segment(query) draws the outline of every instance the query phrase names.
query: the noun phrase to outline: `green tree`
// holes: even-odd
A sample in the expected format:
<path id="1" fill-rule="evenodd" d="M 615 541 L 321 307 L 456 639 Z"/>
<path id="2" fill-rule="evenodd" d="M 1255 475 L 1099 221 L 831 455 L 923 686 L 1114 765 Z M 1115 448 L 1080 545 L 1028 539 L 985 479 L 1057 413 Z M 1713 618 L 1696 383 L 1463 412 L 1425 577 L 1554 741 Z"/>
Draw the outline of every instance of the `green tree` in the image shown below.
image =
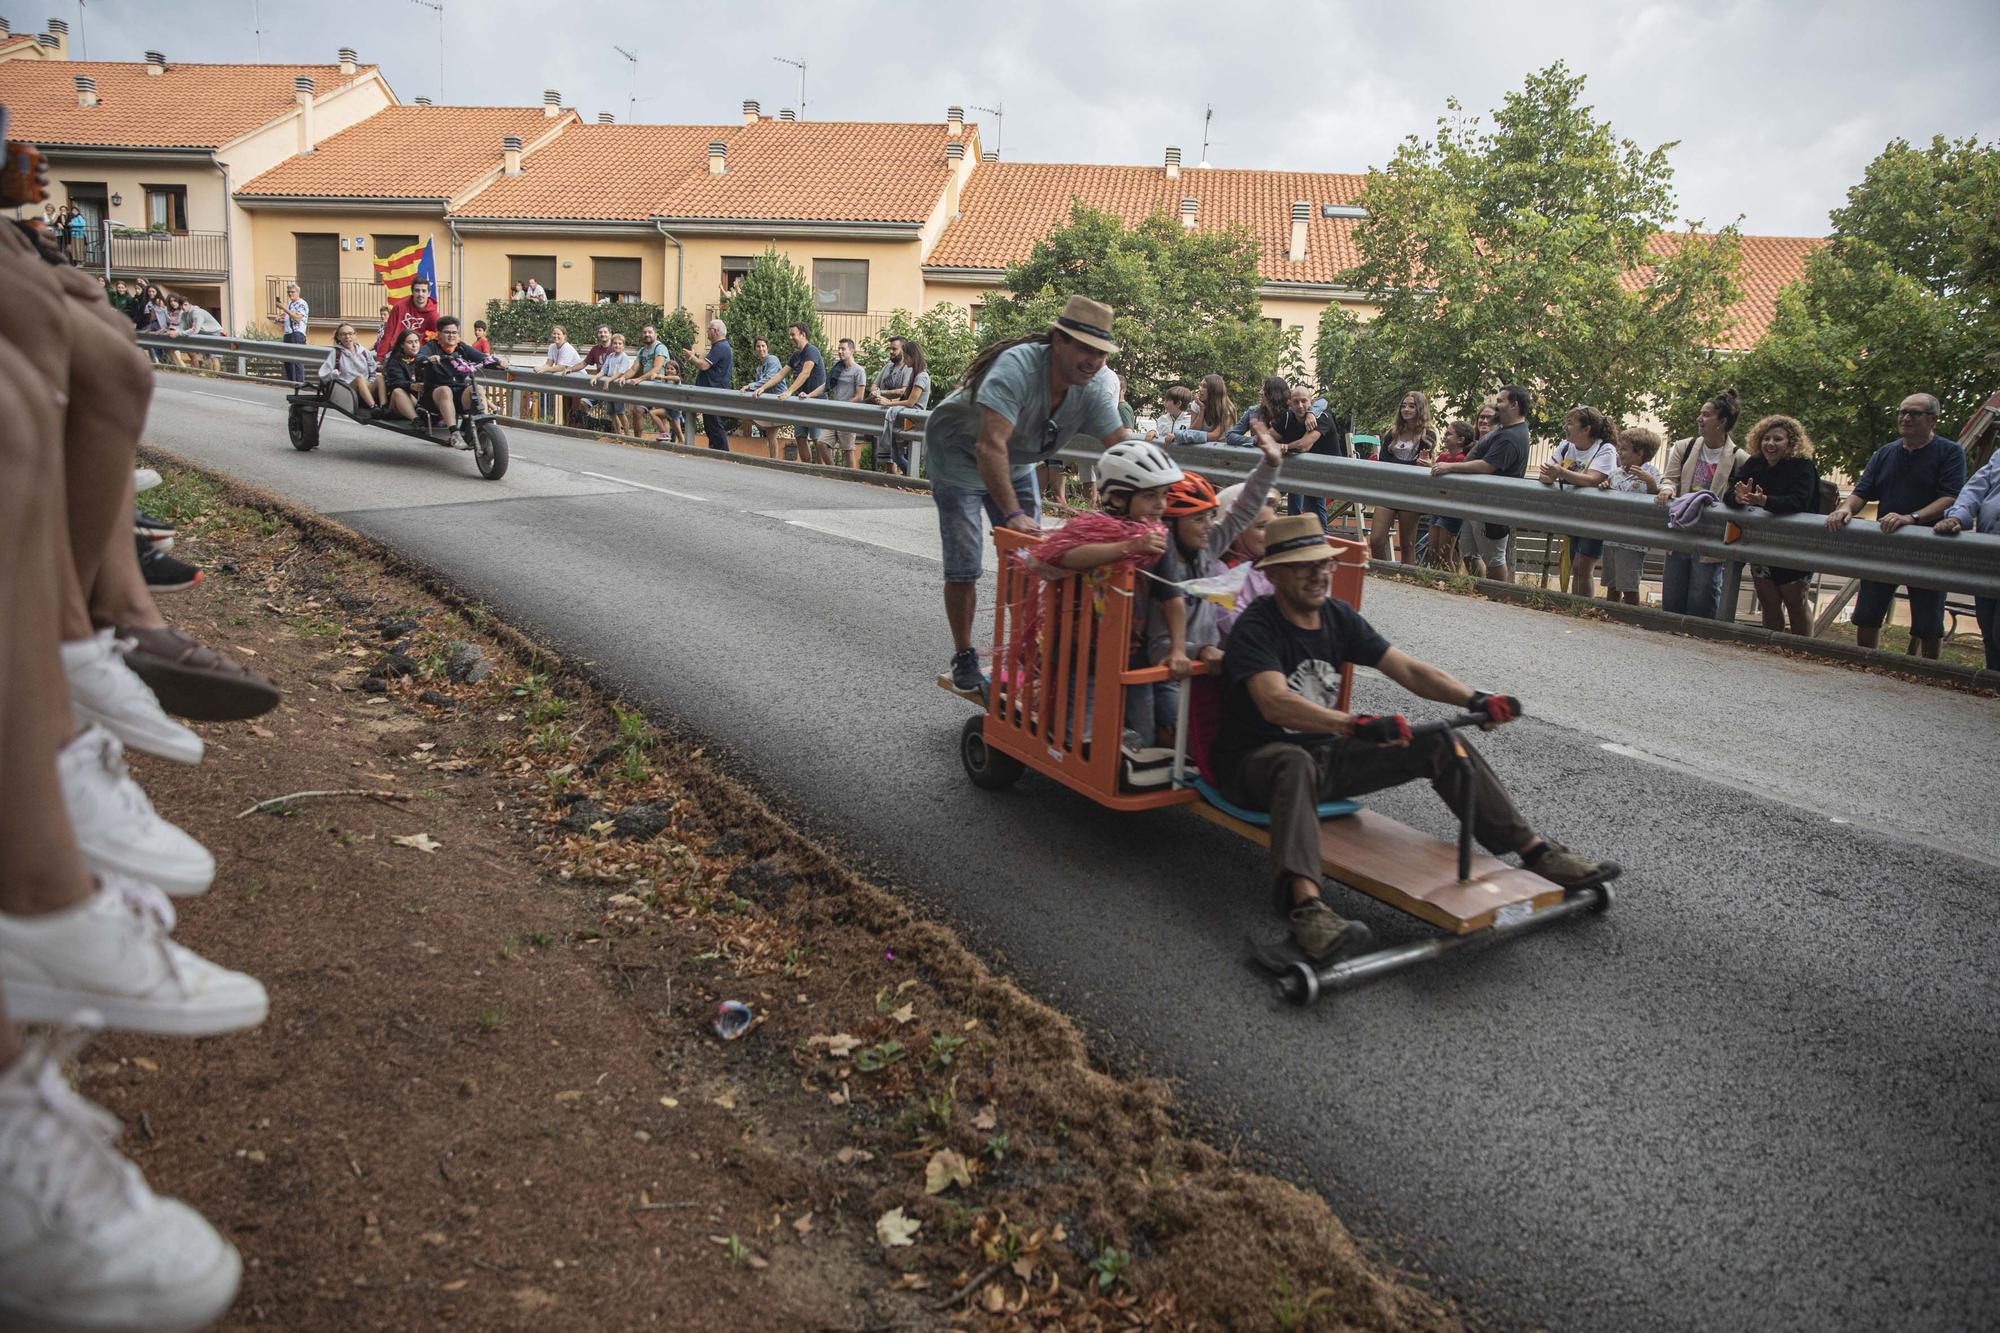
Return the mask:
<path id="1" fill-rule="evenodd" d="M 1107 303 L 1116 313 L 1113 334 L 1123 350 L 1111 360 L 1133 403 L 1155 402 L 1167 386 L 1219 372 L 1239 400 L 1255 400 L 1263 378 L 1277 366 L 1284 348 L 1283 335 L 1263 318 L 1258 294 L 1260 247 L 1248 230 L 1237 225 L 1223 231 L 1191 232 L 1162 212 L 1128 228 L 1119 217 L 1073 201 L 1069 223 L 1038 242 L 1027 259 L 1007 269 L 1006 295 L 990 299 L 983 309 L 981 344 L 1046 330 L 1070 295 L 1082 294 Z"/>
<path id="2" fill-rule="evenodd" d="M 737 388 L 746 385 L 755 369 L 755 358 L 749 354 L 755 338 L 764 337 L 781 360 L 791 355 L 788 327 L 795 322 L 806 325 L 810 341 L 825 351 L 824 331 L 812 288 L 805 272 L 772 247 L 754 258 L 748 271 L 722 307 L 732 346 L 738 350 L 735 361 L 735 377 Z"/>
<path id="3" fill-rule="evenodd" d="M 1873 448 L 1896 435 L 1895 410 L 1905 395 L 1932 392 L 1944 404 L 1938 430 L 1951 433 L 2000 382 L 2000 144 L 1938 137 L 1924 148 L 1896 139 L 1876 158 L 1833 217 L 1830 244 L 1808 257 L 1804 277 L 1781 293 L 1771 327 L 1759 344 L 1732 369 L 1747 412 L 1781 411 L 1800 418 L 1822 458 L 1855 474 Z"/>
<path id="4" fill-rule="evenodd" d="M 931 401 L 933 405 L 959 384 L 966 366 L 982 343 L 965 308 L 941 301 L 930 310 L 915 317 L 901 307 L 893 311 L 884 329 L 864 341 L 857 354 L 873 378 L 887 363 L 887 341 L 891 336 L 914 340 L 922 347 L 932 384 Z"/>
<path id="5" fill-rule="evenodd" d="M 1380 315 L 1367 325 L 1323 332 L 1315 350 L 1324 389 L 1366 414 L 1356 419 L 1363 428 L 1409 387 L 1442 394 L 1444 406 L 1467 415 L 1496 385 L 1511 381 L 1530 387 L 1551 415 L 1572 403 L 1592 403 L 1617 416 L 1640 409 L 1720 339 L 1736 290 L 1736 228 L 1707 237 L 1693 225 L 1675 232 L 1669 144 L 1648 150 L 1616 135 L 1582 100 L 1585 80 L 1558 62 L 1530 77 L 1493 115 L 1490 129 L 1451 100 L 1432 140 L 1407 139 L 1386 167 L 1369 170 L 1365 198 L 1370 213 L 1355 235 L 1362 259 L 1341 281 L 1366 293 Z"/>

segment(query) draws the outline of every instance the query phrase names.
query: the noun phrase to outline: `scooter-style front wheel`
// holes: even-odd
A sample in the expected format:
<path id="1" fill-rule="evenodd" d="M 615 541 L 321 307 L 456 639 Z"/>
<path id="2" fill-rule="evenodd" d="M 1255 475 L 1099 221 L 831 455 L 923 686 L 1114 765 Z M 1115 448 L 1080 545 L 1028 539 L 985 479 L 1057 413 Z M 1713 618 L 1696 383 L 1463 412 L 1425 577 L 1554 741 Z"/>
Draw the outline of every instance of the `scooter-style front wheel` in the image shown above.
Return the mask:
<path id="1" fill-rule="evenodd" d="M 502 428 L 493 421 L 479 421 L 474 427 L 473 455 L 480 474 L 488 480 L 498 480 L 506 473 L 509 460 L 508 442 Z"/>

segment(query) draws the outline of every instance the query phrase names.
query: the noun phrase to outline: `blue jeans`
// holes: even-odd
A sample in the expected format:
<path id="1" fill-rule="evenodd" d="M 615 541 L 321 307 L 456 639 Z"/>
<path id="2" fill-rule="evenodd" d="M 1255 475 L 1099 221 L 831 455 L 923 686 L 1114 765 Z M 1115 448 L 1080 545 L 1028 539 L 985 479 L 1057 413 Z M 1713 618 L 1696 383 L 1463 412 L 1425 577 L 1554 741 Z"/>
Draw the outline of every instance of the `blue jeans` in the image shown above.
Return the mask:
<path id="1" fill-rule="evenodd" d="M 983 573 L 983 530 L 980 522 L 982 510 L 995 528 L 1004 526 L 1003 513 L 994 505 L 985 487 L 961 487 L 936 479 L 932 485 L 933 500 L 937 508 L 943 552 L 944 578 L 947 583 L 976 583 Z M 1041 496 L 1033 470 L 1012 480 L 1018 506 L 1039 521 Z"/>
<path id="2" fill-rule="evenodd" d="M 1725 566 L 1721 563 L 1705 563 L 1690 555 L 1670 553 L 1666 556 L 1663 583 L 1663 611 L 1706 619 L 1717 619 Z"/>
<path id="3" fill-rule="evenodd" d="M 1293 493 L 1288 496 L 1287 513 L 1294 516 L 1308 512 L 1312 513 L 1318 517 L 1323 529 L 1327 524 L 1326 502 L 1324 498 Z"/>
<path id="4" fill-rule="evenodd" d="M 1985 668 L 1990 671 L 2000 671 L 2000 598 L 1975 597 L 1974 602 L 1976 618 L 1982 635 L 1985 657 Z"/>
<path id="5" fill-rule="evenodd" d="M 302 363 L 287 361 L 284 365 L 284 374 L 286 379 L 293 384 L 304 384 L 304 367 Z M 307 335 L 303 332 L 287 332 L 282 335 L 282 341 L 288 344 L 303 345 L 307 343 Z"/>

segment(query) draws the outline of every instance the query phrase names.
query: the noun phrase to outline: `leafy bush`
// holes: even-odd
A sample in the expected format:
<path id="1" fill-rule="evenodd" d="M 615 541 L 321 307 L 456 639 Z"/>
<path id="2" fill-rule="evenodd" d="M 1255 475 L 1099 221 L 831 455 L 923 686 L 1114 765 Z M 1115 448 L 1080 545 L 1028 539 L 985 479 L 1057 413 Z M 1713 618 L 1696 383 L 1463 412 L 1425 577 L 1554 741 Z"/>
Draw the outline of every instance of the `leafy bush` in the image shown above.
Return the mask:
<path id="1" fill-rule="evenodd" d="M 240 339 L 274 342 L 282 341 L 282 331 L 273 324 L 261 321 L 251 321 L 240 328 L 234 335 Z M 251 357 L 246 359 L 245 370 L 247 374 L 279 378 L 283 376 L 283 363 L 277 360 Z M 222 367 L 224 371 L 233 372 L 235 368 L 233 359 L 224 356 Z"/>
<path id="2" fill-rule="evenodd" d="M 625 334 L 629 344 L 637 345 L 643 325 L 654 324 L 667 347 L 676 354 L 696 342 L 698 329 L 684 308 L 665 313 L 663 306 L 641 302 L 600 305 L 581 302 L 558 301 L 544 302 L 489 300 L 485 315 L 490 341 L 497 346 L 547 346 L 553 326 L 562 323 L 574 344 L 587 347 L 594 339 L 594 330 L 599 323 Z"/>
<path id="3" fill-rule="evenodd" d="M 826 354 L 826 340 L 813 292 L 805 272 L 771 247 L 756 257 L 742 280 L 723 303 L 719 313 L 725 321 L 735 357 L 735 388 L 749 384 L 755 369 L 754 340 L 762 336 L 782 361 L 791 355 L 788 326 L 795 321 L 807 326 L 809 340 Z"/>

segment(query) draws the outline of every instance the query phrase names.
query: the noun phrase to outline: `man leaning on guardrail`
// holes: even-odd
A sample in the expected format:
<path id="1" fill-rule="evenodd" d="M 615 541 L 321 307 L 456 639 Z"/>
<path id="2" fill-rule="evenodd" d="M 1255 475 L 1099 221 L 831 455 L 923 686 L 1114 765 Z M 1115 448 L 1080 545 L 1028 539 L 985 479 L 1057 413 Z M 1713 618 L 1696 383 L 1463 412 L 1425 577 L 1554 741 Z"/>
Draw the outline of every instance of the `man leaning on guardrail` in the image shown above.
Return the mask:
<path id="1" fill-rule="evenodd" d="M 1910 525 L 1930 526 L 1943 517 L 1965 484 L 1965 454 L 1957 442 L 1934 434 L 1941 404 L 1929 393 L 1915 393 L 1904 399 L 1897 412 L 1899 439 L 1881 446 L 1871 457 L 1852 493 L 1826 517 L 1828 530 L 1837 531 L 1846 526 L 1868 501 L 1877 503 L 1878 522 L 1885 534 Z M 1944 632 L 1944 591 L 1907 585 L 1911 619 L 1910 638 L 1925 658 L 1938 659 Z M 1859 646 L 1872 649 L 1878 645 L 1880 629 L 1892 605 L 1897 584 L 1863 580 L 1852 617 Z"/>
<path id="2" fill-rule="evenodd" d="M 1933 531 L 1940 536 L 1954 536 L 1966 528 L 1978 533 L 2000 533 L 2000 452 L 1996 452 L 1965 484 L 1943 516 L 1937 520 Z M 2000 672 L 2000 598 L 1974 595 L 1974 607 L 1984 646 L 1986 670 Z"/>

